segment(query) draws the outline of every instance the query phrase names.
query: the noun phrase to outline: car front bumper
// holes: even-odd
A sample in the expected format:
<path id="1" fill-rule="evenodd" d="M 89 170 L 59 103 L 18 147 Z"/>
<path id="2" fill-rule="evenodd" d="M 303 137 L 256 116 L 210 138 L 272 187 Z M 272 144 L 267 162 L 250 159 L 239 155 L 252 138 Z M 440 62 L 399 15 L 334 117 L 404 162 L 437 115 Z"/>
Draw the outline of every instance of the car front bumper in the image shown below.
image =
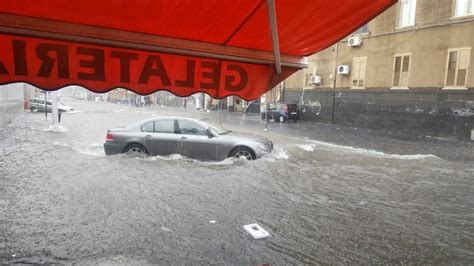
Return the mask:
<path id="1" fill-rule="evenodd" d="M 273 150 L 273 143 L 270 141 L 271 142 L 267 143 L 266 144 L 268 148 L 267 149 L 263 149 L 259 148 L 255 149 L 255 155 L 256 159 L 260 158 L 272 152 Z"/>

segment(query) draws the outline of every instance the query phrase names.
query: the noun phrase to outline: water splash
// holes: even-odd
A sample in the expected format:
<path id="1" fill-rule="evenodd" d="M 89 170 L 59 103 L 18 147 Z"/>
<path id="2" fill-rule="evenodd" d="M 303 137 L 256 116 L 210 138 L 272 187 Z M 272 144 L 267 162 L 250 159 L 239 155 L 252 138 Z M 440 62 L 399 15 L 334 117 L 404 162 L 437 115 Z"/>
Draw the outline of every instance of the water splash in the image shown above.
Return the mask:
<path id="1" fill-rule="evenodd" d="M 290 157 L 286 150 L 280 147 L 275 147 L 277 148 L 274 148 L 273 152 L 264 156 L 261 160 L 264 160 L 273 162 L 277 160 L 288 160 Z"/>
<path id="2" fill-rule="evenodd" d="M 91 145 L 71 144 L 62 143 L 60 142 L 57 141 L 53 142 L 54 147 L 55 146 L 63 147 L 71 149 L 81 154 L 92 156 L 105 156 L 105 154 L 103 149 L 103 145 L 99 143 L 89 144 Z"/>
<path id="3" fill-rule="evenodd" d="M 315 145 L 313 144 L 297 144 L 298 147 L 306 151 L 310 151 L 311 152 L 315 150 Z"/>
<path id="4" fill-rule="evenodd" d="M 435 155 L 431 154 L 409 154 L 405 155 L 399 154 L 389 154 L 379 151 L 369 149 L 357 148 L 349 146 L 339 145 L 320 141 L 312 140 L 307 140 L 312 144 L 317 145 L 328 148 L 333 149 L 341 150 L 347 152 L 354 153 L 371 156 L 387 158 L 391 158 L 405 160 L 433 159 L 441 159 Z"/>
<path id="5" fill-rule="evenodd" d="M 59 133 L 66 132 L 69 130 L 65 127 L 60 125 L 53 125 L 49 126 L 46 130 L 45 128 L 44 131 L 49 132 L 57 132 Z"/>

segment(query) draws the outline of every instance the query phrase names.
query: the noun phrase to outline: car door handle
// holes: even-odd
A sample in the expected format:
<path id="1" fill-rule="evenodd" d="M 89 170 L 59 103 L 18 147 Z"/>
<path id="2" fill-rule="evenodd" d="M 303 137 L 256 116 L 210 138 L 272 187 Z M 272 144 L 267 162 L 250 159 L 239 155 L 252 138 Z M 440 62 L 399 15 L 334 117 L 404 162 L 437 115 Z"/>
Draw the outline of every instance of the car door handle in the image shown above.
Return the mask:
<path id="1" fill-rule="evenodd" d="M 147 135 L 146 134 L 145 139 L 151 139 L 152 136 L 151 135 Z"/>
<path id="2" fill-rule="evenodd" d="M 179 138 L 182 140 L 186 140 L 187 138 L 183 136 L 184 137 Z"/>

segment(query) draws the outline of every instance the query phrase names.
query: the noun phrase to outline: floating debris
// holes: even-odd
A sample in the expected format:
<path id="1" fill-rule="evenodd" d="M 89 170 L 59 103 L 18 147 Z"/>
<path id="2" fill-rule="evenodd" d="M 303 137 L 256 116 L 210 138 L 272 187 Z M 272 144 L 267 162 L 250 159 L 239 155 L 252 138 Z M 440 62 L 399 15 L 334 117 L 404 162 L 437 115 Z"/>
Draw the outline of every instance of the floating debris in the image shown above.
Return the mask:
<path id="1" fill-rule="evenodd" d="M 248 233 L 255 239 L 261 239 L 266 238 L 270 236 L 270 234 L 257 224 L 248 224 L 250 225 L 245 225 L 243 226 L 244 230 Z"/>

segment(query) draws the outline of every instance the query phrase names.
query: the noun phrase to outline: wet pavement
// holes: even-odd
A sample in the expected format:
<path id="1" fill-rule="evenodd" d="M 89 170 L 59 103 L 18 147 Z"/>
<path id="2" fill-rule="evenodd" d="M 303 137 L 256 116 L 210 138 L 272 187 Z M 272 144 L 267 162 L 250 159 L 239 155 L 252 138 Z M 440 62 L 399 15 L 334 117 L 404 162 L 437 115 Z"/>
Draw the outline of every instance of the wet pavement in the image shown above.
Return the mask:
<path id="1" fill-rule="evenodd" d="M 76 108 L 75 112 L 63 115 L 60 127 L 52 128 L 41 113 L 23 113 L 0 134 L 0 263 L 155 264 L 218 264 L 251 265 L 266 263 L 277 265 L 298 264 L 449 264 L 474 264 L 474 156 L 471 142 L 460 142 L 423 136 L 405 136 L 394 133 L 304 122 L 269 123 L 267 131 L 263 131 L 264 124 L 258 117 L 222 112 L 198 112 L 190 108 L 151 107 L 139 108 L 100 102 L 73 101 L 65 103 Z M 105 156 L 102 148 L 107 128 L 120 126 L 156 115 L 178 115 L 211 118 L 222 121 L 228 129 L 267 136 L 275 143 L 275 149 L 272 154 L 259 160 L 246 162 L 227 159 L 221 162 L 202 162 L 175 155 L 164 157 Z M 270 238 L 255 241 L 244 231 L 243 224 L 258 223 L 271 234 Z"/>

